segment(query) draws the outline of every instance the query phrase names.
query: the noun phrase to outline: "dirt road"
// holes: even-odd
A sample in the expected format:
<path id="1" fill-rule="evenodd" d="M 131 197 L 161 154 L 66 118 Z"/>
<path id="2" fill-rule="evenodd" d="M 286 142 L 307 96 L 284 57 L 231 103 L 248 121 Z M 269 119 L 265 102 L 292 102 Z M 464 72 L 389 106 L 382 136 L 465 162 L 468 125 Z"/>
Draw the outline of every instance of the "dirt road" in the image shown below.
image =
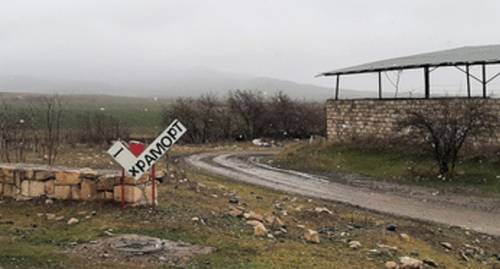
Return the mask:
<path id="1" fill-rule="evenodd" d="M 337 175 L 350 184 L 335 183 L 335 178 L 329 181 L 317 176 L 298 172 L 274 168 L 257 162 L 260 157 L 274 152 L 209 152 L 189 156 L 186 160 L 192 166 L 214 173 L 255 184 L 294 193 L 351 204 L 378 211 L 422 220 L 431 221 L 467 228 L 484 233 L 500 236 L 500 198 L 467 197 L 452 195 L 442 195 L 436 190 L 425 188 L 404 186 L 391 183 L 386 183 L 349 175 Z"/>

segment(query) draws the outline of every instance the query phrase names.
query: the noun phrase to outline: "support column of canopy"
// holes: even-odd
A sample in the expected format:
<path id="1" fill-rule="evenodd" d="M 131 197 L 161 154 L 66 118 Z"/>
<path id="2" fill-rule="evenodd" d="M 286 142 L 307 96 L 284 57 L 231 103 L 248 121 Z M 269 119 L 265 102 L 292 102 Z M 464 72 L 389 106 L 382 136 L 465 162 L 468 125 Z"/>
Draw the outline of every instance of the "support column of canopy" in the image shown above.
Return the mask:
<path id="1" fill-rule="evenodd" d="M 425 99 L 429 99 L 430 97 L 430 77 L 429 66 L 425 66 L 424 69 L 424 83 L 425 95 Z"/>
<path id="2" fill-rule="evenodd" d="M 340 75 L 337 75 L 336 77 L 336 81 L 335 96 L 335 100 L 338 100 L 339 94 L 339 87 L 340 79 Z"/>

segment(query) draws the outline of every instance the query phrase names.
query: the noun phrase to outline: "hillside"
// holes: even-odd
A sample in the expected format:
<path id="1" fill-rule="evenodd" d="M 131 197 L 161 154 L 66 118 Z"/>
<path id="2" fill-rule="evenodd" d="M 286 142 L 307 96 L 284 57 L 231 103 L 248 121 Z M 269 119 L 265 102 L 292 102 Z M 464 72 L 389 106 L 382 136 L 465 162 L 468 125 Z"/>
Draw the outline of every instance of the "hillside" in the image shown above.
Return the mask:
<path id="1" fill-rule="evenodd" d="M 33 93 L 51 93 L 55 92 L 69 94 L 97 94 L 167 98 L 188 97 L 197 97 L 204 93 L 211 92 L 223 95 L 232 90 L 258 90 L 270 94 L 282 91 L 294 98 L 318 101 L 323 101 L 334 96 L 334 89 L 307 84 L 300 84 L 295 82 L 273 78 L 223 72 L 201 67 L 181 71 L 170 71 L 161 76 L 161 74 L 152 74 L 149 78 L 145 75 L 131 78 L 95 81 L 91 80 L 68 80 L 41 78 L 26 76 L 0 76 L 0 92 Z M 373 97 L 373 93 L 366 93 L 345 89 L 341 89 L 341 98 L 350 99 L 364 97 Z"/>

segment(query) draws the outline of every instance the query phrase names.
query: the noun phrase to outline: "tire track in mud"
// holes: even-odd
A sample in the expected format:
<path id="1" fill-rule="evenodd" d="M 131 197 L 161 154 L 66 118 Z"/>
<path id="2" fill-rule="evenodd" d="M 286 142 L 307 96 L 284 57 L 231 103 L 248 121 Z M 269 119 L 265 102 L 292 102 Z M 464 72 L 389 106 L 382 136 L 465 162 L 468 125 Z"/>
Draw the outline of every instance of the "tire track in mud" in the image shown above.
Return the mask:
<path id="1" fill-rule="evenodd" d="M 454 226 L 458 226 L 493 235 L 500 236 L 500 214 L 496 212 L 486 212 L 476 208 L 472 209 L 461 203 L 442 202 L 438 199 L 420 200 L 389 193 L 374 192 L 370 189 L 337 183 L 310 174 L 271 167 L 257 162 L 260 156 L 273 154 L 277 152 L 208 152 L 195 154 L 185 158 L 187 163 L 193 166 L 210 172 L 250 183 L 264 186 L 283 191 L 354 205 L 381 212 L 427 221 L 432 221 Z"/>

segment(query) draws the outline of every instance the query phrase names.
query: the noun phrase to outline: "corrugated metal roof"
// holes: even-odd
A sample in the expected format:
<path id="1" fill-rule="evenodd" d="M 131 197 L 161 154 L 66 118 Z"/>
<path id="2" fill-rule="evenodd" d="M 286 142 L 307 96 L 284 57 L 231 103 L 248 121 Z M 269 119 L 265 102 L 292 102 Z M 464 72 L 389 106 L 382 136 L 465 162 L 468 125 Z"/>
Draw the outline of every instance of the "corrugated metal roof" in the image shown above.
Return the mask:
<path id="1" fill-rule="evenodd" d="M 477 64 L 487 64 L 500 63 L 500 45 L 489 45 L 485 46 L 470 46 L 459 48 L 428 53 L 421 54 L 379 61 L 351 67 L 344 68 L 322 73 L 316 76 L 330 76 L 346 74 L 354 74 L 393 70 L 419 68 L 427 66 L 432 67 L 445 66 L 464 65 L 468 64 L 472 65 Z"/>

